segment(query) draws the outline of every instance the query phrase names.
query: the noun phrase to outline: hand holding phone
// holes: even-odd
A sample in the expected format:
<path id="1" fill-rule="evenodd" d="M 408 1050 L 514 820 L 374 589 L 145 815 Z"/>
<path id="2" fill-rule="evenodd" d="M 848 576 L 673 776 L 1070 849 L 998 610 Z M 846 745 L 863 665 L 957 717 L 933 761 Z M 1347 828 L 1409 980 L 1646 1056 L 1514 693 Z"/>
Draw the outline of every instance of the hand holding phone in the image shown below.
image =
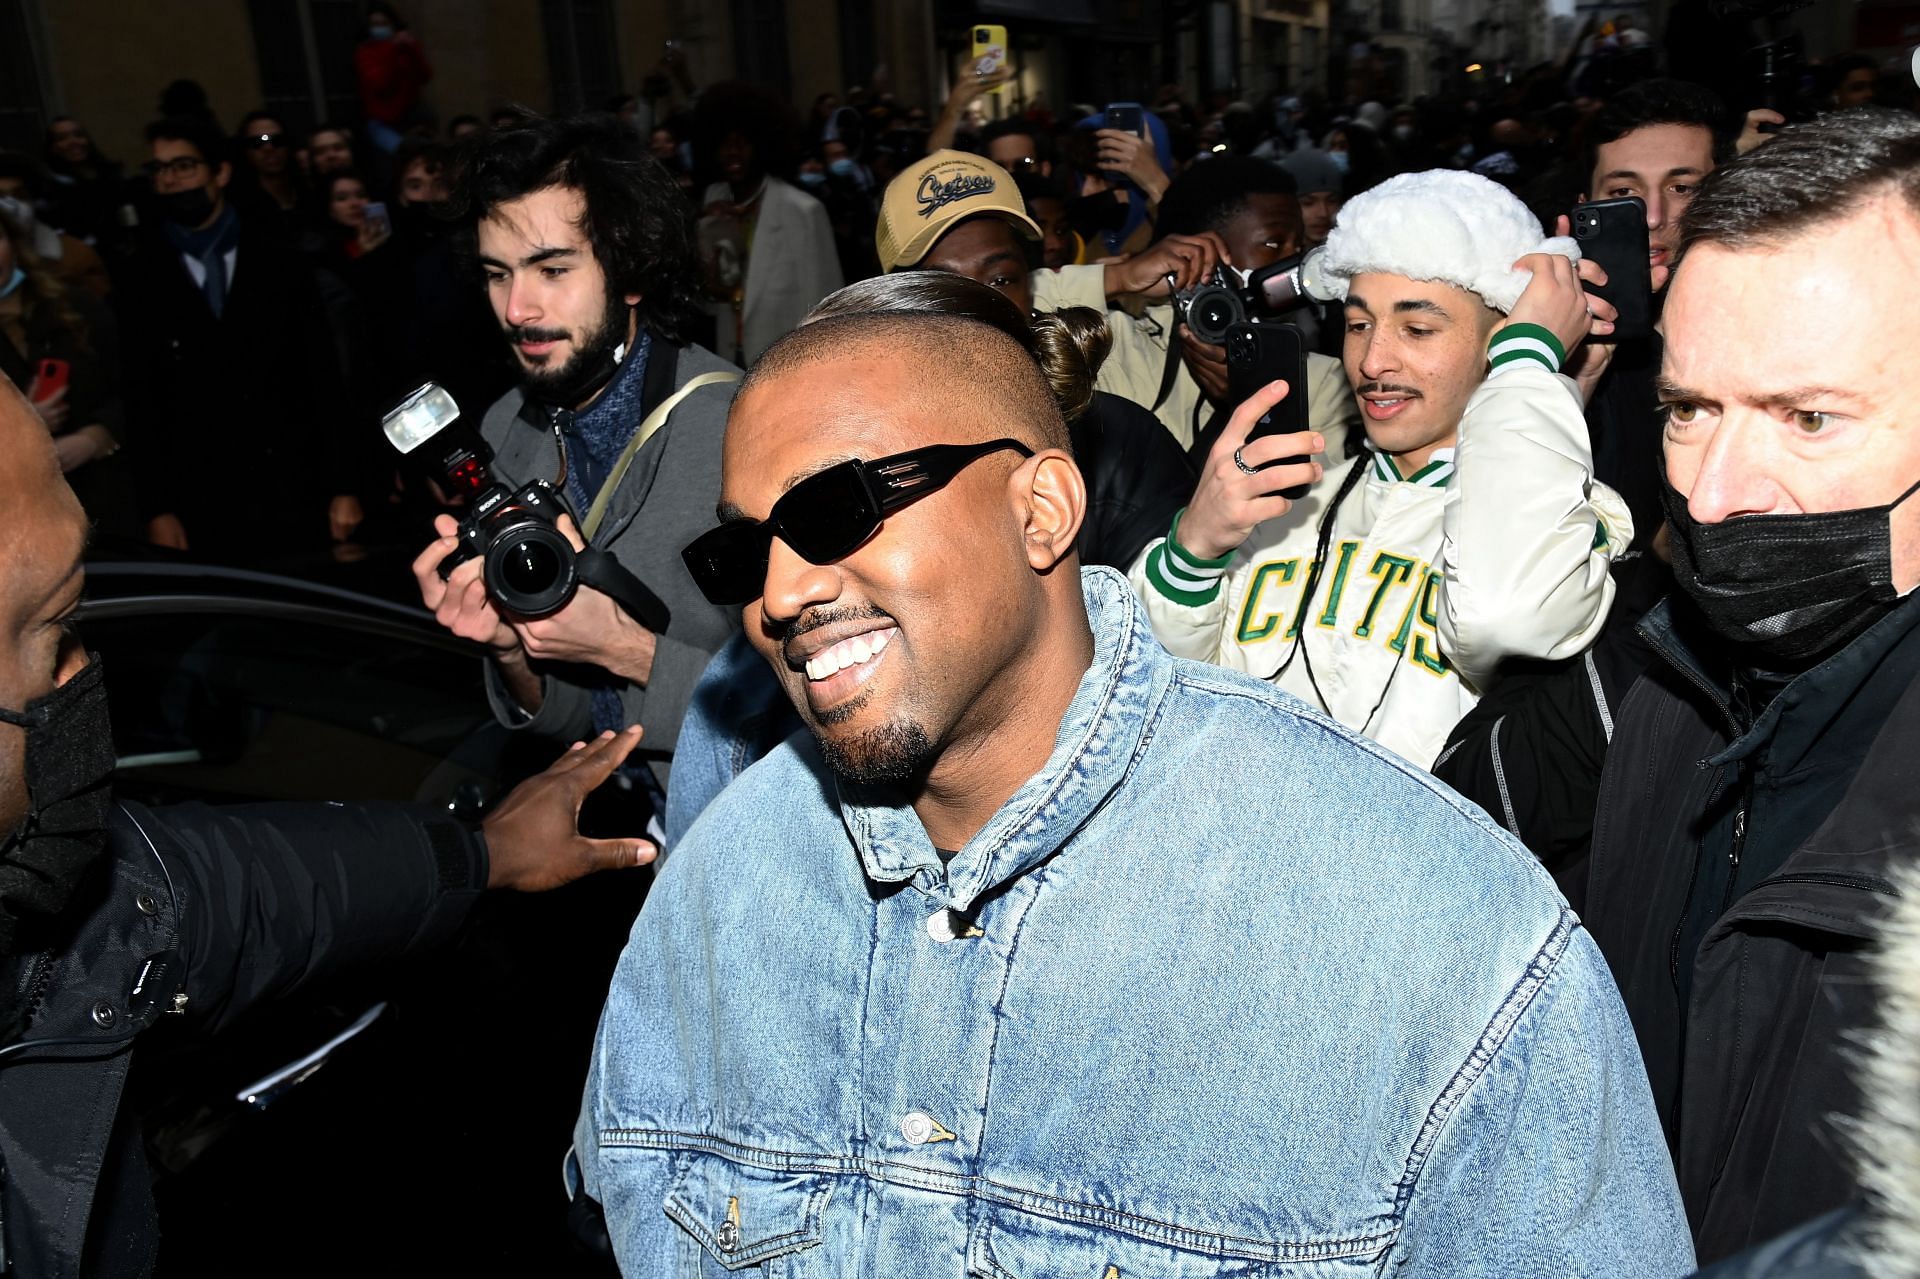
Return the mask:
<path id="1" fill-rule="evenodd" d="M 974 71 L 979 81 L 996 81 L 986 92 L 997 93 L 1004 87 L 1003 73 L 1008 69 L 1007 33 L 1004 25 L 982 24 L 972 28 L 972 58 Z"/>
<path id="2" fill-rule="evenodd" d="M 67 387 L 70 373 L 69 361 L 56 358 L 46 358 L 37 362 L 34 375 L 28 391 L 28 398 L 37 404 L 52 400 L 57 396 L 63 395 Z"/>
<path id="3" fill-rule="evenodd" d="M 365 204 L 361 238 L 363 244 L 369 248 L 374 247 L 386 240 L 392 234 L 392 225 L 387 206 L 384 202 L 373 201 Z"/>
<path id="4" fill-rule="evenodd" d="M 1580 245 L 1582 256 L 1597 263 L 1607 276 L 1607 283 L 1589 287 L 1587 291 L 1612 305 L 1617 313 L 1610 341 L 1640 339 L 1651 334 L 1653 323 L 1652 288 L 1649 235 L 1646 220 L 1646 204 L 1636 196 L 1577 205 L 1571 215 L 1571 233 Z"/>
<path id="5" fill-rule="evenodd" d="M 1276 419 L 1275 409 L 1297 398 L 1304 404 L 1305 394 L 1287 382 L 1273 382 L 1256 389 L 1234 412 L 1209 453 L 1194 494 L 1179 523 L 1178 542 L 1185 551 L 1202 558 L 1218 558 L 1238 548 L 1258 524 L 1284 515 L 1293 506 L 1288 492 L 1305 492 L 1324 472 L 1311 457 L 1325 449 L 1325 439 L 1313 432 L 1252 438 L 1251 432 L 1261 421 Z M 1278 492 L 1275 487 L 1291 478 L 1302 481 Z"/>
<path id="6" fill-rule="evenodd" d="M 1237 406 L 1246 403 L 1261 389 L 1279 380 L 1301 392 L 1290 394 L 1252 424 L 1246 439 L 1252 441 L 1277 436 L 1295 436 L 1307 429 L 1306 395 L 1306 358 L 1301 331 L 1291 325 L 1242 323 L 1231 326 L 1227 333 L 1228 402 Z M 1291 466 L 1310 461 L 1310 454 L 1280 457 L 1264 463 L 1258 468 Z M 1293 501 L 1305 495 L 1310 484 L 1302 483 L 1277 491 Z"/>

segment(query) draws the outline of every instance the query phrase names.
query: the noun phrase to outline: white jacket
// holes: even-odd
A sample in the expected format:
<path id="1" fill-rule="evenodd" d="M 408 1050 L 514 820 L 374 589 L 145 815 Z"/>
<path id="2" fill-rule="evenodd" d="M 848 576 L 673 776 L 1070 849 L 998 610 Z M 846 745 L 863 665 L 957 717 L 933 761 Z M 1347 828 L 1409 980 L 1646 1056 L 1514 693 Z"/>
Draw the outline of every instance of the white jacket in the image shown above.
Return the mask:
<path id="1" fill-rule="evenodd" d="M 1328 468 L 1322 480 L 1282 518 L 1258 525 L 1237 552 L 1202 562 L 1166 537 L 1148 545 L 1130 574 L 1158 637 L 1171 652 L 1265 677 L 1419 766 L 1428 767 L 1505 657 L 1558 658 L 1579 652 L 1596 638 L 1613 598 L 1609 563 L 1632 539 L 1631 515 L 1620 496 L 1596 480 L 1580 398 L 1571 381 L 1530 360 L 1496 366 L 1467 404 L 1456 450 L 1440 450 L 1419 473 L 1402 479 L 1386 456 L 1373 453 Z M 1296 657 L 1286 662 L 1301 627 L 1301 599 L 1314 558 L 1319 520 L 1353 465 L 1369 468 L 1336 514 L 1327 559 Z"/>
<path id="2" fill-rule="evenodd" d="M 734 351 L 734 317 L 730 303 L 711 304 L 718 328 L 718 353 L 745 368 L 776 340 L 793 329 L 813 306 L 844 284 L 831 225 L 825 206 L 815 197 L 770 175 L 759 205 L 747 260 L 740 349 Z M 725 182 L 708 187 L 702 207 L 718 202 L 731 203 L 734 197 Z"/>
<path id="3" fill-rule="evenodd" d="M 1154 412 L 1184 450 L 1192 446 L 1197 411 L 1202 427 L 1211 412 L 1185 363 L 1181 362 L 1167 400 L 1155 410 L 1154 403 L 1163 379 L 1168 343 L 1174 321 L 1172 305 L 1164 303 L 1148 307 L 1141 317 L 1107 307 L 1103 266 L 1089 265 L 1034 271 L 1030 277 L 1036 309 L 1044 312 L 1080 305 L 1105 312 L 1113 345 L 1096 378 L 1096 388 L 1132 400 Z M 1324 435 L 1333 449 L 1343 448 L 1350 428 L 1359 422 L 1359 411 L 1340 362 L 1317 353 L 1308 353 L 1308 426 Z"/>

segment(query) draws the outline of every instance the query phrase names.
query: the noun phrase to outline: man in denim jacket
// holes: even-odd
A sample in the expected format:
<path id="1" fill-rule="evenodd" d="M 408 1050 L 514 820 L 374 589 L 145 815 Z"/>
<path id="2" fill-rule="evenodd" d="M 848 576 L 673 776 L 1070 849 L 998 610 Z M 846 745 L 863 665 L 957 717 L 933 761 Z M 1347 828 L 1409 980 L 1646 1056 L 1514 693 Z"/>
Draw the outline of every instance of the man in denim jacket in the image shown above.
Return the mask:
<path id="1" fill-rule="evenodd" d="M 953 317 L 855 316 L 809 324 L 766 354 L 735 402 L 725 447 L 721 527 L 688 549 L 688 564 L 711 601 L 734 604 L 809 726 L 740 776 L 697 820 L 660 878 L 619 964 L 598 1037 L 569 1173 L 575 1190 L 600 1202 L 627 1275 L 1087 1276 L 1682 1276 L 1692 1264 L 1685 1222 L 1631 1030 L 1597 950 L 1534 861 L 1462 799 L 1264 682 L 1165 654 L 1117 572 L 1078 568 L 1071 549 L 1086 497 L 1056 410 L 1030 358 L 1002 336 Z M 1259 415 L 1279 399 L 1271 388 L 1240 411 Z"/>

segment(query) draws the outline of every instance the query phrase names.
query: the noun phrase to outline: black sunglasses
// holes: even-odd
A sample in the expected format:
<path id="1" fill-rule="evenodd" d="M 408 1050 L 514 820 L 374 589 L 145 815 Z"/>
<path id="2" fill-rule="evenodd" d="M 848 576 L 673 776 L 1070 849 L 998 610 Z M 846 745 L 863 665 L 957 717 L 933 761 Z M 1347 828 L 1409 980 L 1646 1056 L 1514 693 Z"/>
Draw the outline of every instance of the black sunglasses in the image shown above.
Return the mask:
<path id="1" fill-rule="evenodd" d="M 704 533 L 682 551 L 683 559 L 704 596 L 717 607 L 741 606 L 759 597 L 764 590 L 772 539 L 777 536 L 811 564 L 828 564 L 851 553 L 873 536 L 887 515 L 950 483 L 965 467 L 980 458 L 1008 448 L 1030 458 L 1034 450 L 1013 439 L 1003 438 L 974 445 L 935 445 L 871 461 L 854 460 L 833 465 L 797 483 L 774 504 L 766 521 L 734 521 Z"/>

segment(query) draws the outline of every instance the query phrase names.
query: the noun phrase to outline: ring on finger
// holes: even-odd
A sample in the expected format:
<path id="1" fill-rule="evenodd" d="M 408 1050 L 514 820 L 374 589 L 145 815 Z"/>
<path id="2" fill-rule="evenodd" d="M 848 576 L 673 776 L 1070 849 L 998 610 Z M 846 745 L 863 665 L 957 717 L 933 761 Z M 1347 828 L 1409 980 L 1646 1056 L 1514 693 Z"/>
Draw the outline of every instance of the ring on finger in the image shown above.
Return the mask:
<path id="1" fill-rule="evenodd" d="M 1250 465 L 1246 462 L 1240 448 L 1233 450 L 1232 459 L 1237 469 L 1246 475 L 1254 475 L 1258 473 L 1258 468 Z"/>

